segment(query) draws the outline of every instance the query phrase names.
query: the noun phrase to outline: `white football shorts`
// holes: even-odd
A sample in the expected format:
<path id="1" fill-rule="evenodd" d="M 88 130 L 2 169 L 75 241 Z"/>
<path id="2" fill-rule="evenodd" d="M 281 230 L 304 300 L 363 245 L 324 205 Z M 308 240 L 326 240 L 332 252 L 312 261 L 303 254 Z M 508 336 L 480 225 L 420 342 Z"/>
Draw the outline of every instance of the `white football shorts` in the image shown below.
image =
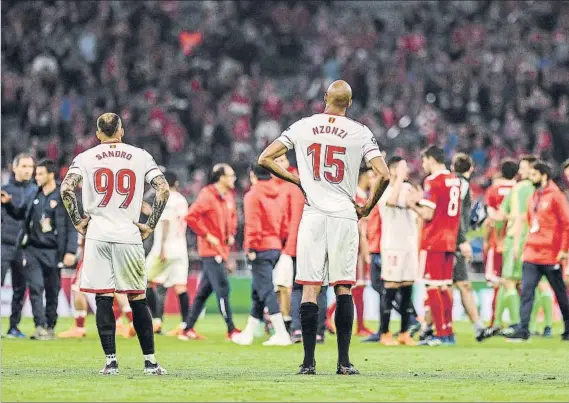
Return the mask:
<path id="1" fill-rule="evenodd" d="M 351 219 L 332 217 L 313 211 L 304 211 L 300 224 L 297 241 L 297 262 L 296 283 L 306 285 L 354 285 L 356 281 L 356 267 L 358 259 L 359 237 L 357 221 Z"/>
<path id="2" fill-rule="evenodd" d="M 112 293 L 141 294 L 145 293 L 147 285 L 143 244 L 124 244 L 85 239 L 84 255 L 80 281 L 80 291 L 90 293 Z"/>
<path id="3" fill-rule="evenodd" d="M 158 255 L 151 253 L 146 257 L 146 262 L 148 281 L 156 284 L 160 284 L 167 288 L 177 285 L 186 285 L 188 280 L 189 270 L 189 263 L 188 258 L 176 258 L 168 259 L 164 262 L 161 261 Z"/>
<path id="4" fill-rule="evenodd" d="M 418 252 L 415 250 L 400 250 L 390 249 L 386 250 L 382 249 L 381 252 L 382 267 L 381 272 L 382 280 L 390 282 L 403 282 L 416 281 L 419 274 L 418 268 L 419 264 Z"/>

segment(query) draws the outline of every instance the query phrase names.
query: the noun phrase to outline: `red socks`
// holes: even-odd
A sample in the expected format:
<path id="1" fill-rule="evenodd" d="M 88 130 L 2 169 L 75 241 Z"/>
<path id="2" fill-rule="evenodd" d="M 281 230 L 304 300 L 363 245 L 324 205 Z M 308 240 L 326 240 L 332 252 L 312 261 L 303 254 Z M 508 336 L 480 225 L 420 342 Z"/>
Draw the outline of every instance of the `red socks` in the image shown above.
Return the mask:
<path id="1" fill-rule="evenodd" d="M 445 311 L 444 302 L 440 288 L 432 288 L 427 290 L 428 299 L 431 309 L 431 313 L 437 336 L 447 336 L 446 330 L 445 317 Z"/>
<path id="2" fill-rule="evenodd" d="M 334 302 L 327 308 L 326 317 L 327 319 L 331 320 L 334 313 L 336 309 L 336 302 Z"/>
<path id="3" fill-rule="evenodd" d="M 445 335 L 449 335 L 453 334 L 453 323 L 452 314 L 453 306 L 452 289 L 448 289 L 444 290 L 440 290 L 443 301 L 444 311 L 444 325 L 446 326 Z"/>
<path id="4" fill-rule="evenodd" d="M 496 307 L 497 301 L 497 297 L 500 287 L 495 287 L 494 289 L 492 305 L 492 314 L 490 323 L 490 327 L 492 327 L 494 326 Z"/>
<path id="5" fill-rule="evenodd" d="M 77 316 L 75 319 L 75 321 L 76 327 L 80 328 L 84 328 L 85 324 L 85 319 L 87 319 L 83 316 Z"/>
<path id="6" fill-rule="evenodd" d="M 118 304 L 115 299 L 113 306 L 113 310 L 115 321 L 117 321 L 120 319 L 121 315 L 121 310 Z"/>
<path id="7" fill-rule="evenodd" d="M 133 323 L 133 315 L 132 311 L 127 311 L 129 312 L 125 312 L 125 315 L 129 323 Z"/>
<path id="8" fill-rule="evenodd" d="M 352 289 L 352 295 L 355 308 L 357 317 L 357 331 L 364 330 L 365 326 L 364 325 L 364 299 L 363 301 L 364 293 L 364 287 L 356 287 Z"/>

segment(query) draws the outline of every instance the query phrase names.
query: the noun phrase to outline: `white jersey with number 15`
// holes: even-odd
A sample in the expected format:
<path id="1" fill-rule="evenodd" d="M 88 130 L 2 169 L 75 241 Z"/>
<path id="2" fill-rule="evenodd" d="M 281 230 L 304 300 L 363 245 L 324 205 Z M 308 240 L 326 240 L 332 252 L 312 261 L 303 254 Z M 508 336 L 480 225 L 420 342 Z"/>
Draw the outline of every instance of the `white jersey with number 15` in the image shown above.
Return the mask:
<path id="1" fill-rule="evenodd" d="M 366 126 L 347 117 L 327 114 L 317 114 L 310 117 L 299 120 L 289 127 L 278 139 L 289 149 L 295 149 L 299 174 L 302 186 L 306 194 L 309 206 L 305 206 L 306 211 L 312 209 L 329 216 L 356 220 L 357 216 L 352 201 L 355 199 L 359 173 L 362 157 L 367 162 L 374 158 L 382 156 L 372 132 Z"/>
<path id="2" fill-rule="evenodd" d="M 149 182 L 162 173 L 151 155 L 145 150 L 123 143 L 105 143 L 92 148 L 76 156 L 68 172 L 82 175 L 82 202 L 85 213 L 91 217 L 86 234 L 86 240 L 92 239 L 100 241 L 130 244 L 138 244 L 142 242 L 139 230 L 134 223 L 139 220 L 144 190 L 144 181 Z"/>

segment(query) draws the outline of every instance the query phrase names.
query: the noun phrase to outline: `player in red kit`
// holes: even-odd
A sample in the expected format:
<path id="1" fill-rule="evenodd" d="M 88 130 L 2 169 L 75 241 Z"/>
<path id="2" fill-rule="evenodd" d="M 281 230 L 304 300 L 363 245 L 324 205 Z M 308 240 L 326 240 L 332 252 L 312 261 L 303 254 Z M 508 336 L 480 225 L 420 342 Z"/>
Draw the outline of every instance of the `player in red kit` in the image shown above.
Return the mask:
<path id="1" fill-rule="evenodd" d="M 445 168 L 445 151 L 435 146 L 431 146 L 422 153 L 422 163 L 424 171 L 429 175 L 426 179 L 424 185 L 424 193 L 414 192 L 408 197 L 408 204 L 423 220 L 420 249 L 420 269 L 423 273 L 427 289 L 428 300 L 436 331 L 436 336 L 425 340 L 422 345 L 456 344 L 452 326 L 452 294 L 454 255 L 458 241 L 461 250 L 466 247 L 466 239 L 459 239 L 460 211 L 461 204 L 460 193 L 460 179 Z M 461 238 L 465 238 L 462 231 Z"/>
<path id="2" fill-rule="evenodd" d="M 484 231 L 485 274 L 486 280 L 494 285 L 494 294 L 492 308 L 492 319 L 489 327 L 494 327 L 494 314 L 498 291 L 500 288 L 500 280 L 502 272 L 502 254 L 504 246 L 504 240 L 506 233 L 505 217 L 500 214 L 500 206 L 506 195 L 510 193 L 512 188 L 516 183 L 515 179 L 518 169 L 518 163 L 511 159 L 504 159 L 501 164 L 501 173 L 502 177 L 496 179 L 486 192 L 485 198 L 489 219 L 485 222 Z"/>

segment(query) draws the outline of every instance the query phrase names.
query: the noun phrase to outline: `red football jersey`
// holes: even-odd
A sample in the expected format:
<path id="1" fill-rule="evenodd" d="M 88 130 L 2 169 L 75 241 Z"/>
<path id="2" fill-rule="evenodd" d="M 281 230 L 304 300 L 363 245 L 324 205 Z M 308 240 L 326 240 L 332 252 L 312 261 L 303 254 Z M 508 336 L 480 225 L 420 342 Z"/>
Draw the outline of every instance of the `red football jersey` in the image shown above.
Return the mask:
<path id="1" fill-rule="evenodd" d="M 510 192 L 516 181 L 513 181 L 500 180 L 488 188 L 485 195 L 485 202 L 486 206 L 498 211 L 503 200 Z M 496 229 L 492 227 L 489 241 L 490 247 L 495 248 L 499 246 L 501 250 L 503 245 L 497 245 L 504 238 L 506 230 L 506 225 L 503 225 L 500 234 L 496 233 Z"/>
<path id="2" fill-rule="evenodd" d="M 418 204 L 434 209 L 434 214 L 432 220 L 424 222 L 421 235 L 421 249 L 426 251 L 447 252 L 455 252 L 457 245 L 458 232 L 460 221 L 461 199 L 460 194 L 461 180 L 447 170 L 430 175 L 425 181 L 424 197 Z"/>

